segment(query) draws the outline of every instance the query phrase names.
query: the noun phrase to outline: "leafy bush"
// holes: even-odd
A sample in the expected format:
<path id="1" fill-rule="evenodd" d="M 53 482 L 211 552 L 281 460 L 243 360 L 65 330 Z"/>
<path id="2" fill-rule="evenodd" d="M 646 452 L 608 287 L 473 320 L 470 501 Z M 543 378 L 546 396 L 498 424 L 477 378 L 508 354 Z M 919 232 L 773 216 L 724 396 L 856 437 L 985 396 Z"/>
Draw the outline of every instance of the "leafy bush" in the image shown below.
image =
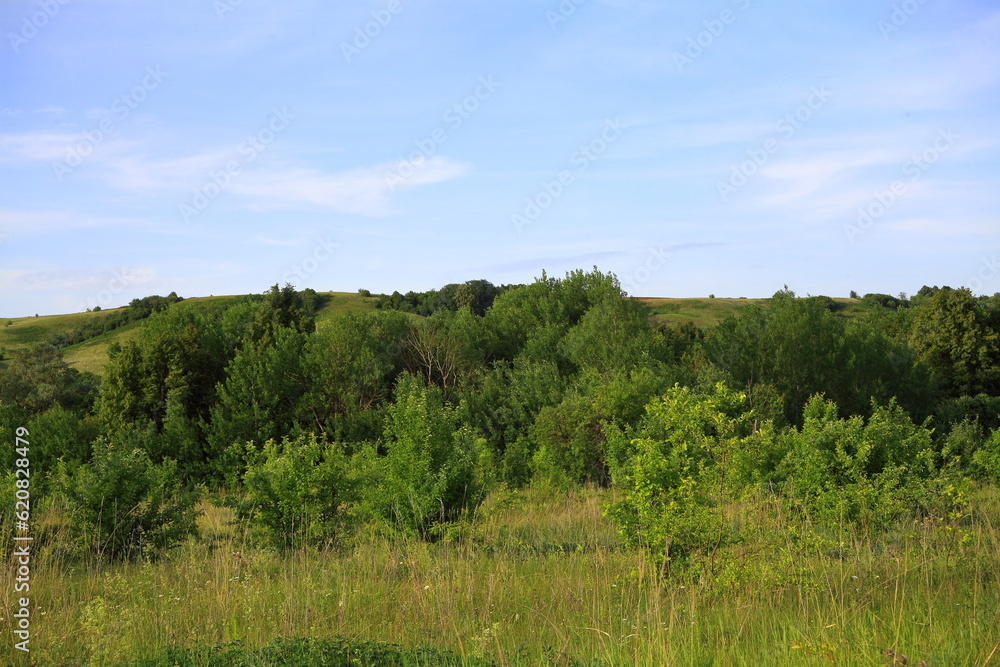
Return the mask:
<path id="1" fill-rule="evenodd" d="M 623 499 L 610 507 L 608 513 L 618 526 L 621 538 L 628 546 L 645 546 L 665 564 L 686 561 L 692 554 L 712 551 L 730 535 L 720 507 L 727 497 L 745 483 L 746 473 L 733 474 L 732 468 L 741 471 L 740 462 L 748 458 L 747 452 L 766 450 L 768 444 L 758 436 L 743 435 L 753 413 L 741 412 L 746 396 L 731 391 L 720 383 L 708 394 L 698 394 L 686 387 L 676 386 L 646 406 L 647 414 L 628 445 L 629 451 L 615 453 L 627 461 L 616 472 L 615 483 L 621 491 Z"/>
<path id="2" fill-rule="evenodd" d="M 242 508 L 244 517 L 248 516 L 255 532 L 277 546 L 288 547 L 321 543 L 329 540 L 345 527 L 345 510 L 355 499 L 355 482 L 350 473 L 350 461 L 340 444 L 319 442 L 313 434 L 292 439 L 284 438 L 280 444 L 270 439 L 259 453 L 251 448 L 251 459 L 244 477 L 247 499 Z"/>
<path id="3" fill-rule="evenodd" d="M 371 450 L 359 458 L 365 468 L 364 503 L 367 510 L 373 516 L 429 537 L 437 533 L 436 525 L 453 521 L 461 517 L 464 511 L 478 505 L 485 493 L 488 482 L 486 476 L 492 465 L 484 440 L 475 437 L 471 429 L 459 424 L 458 409 L 444 403 L 441 389 L 434 385 L 424 386 L 415 376 L 403 375 L 397 385 L 395 402 L 388 407 L 384 436 L 385 457 Z"/>
<path id="4" fill-rule="evenodd" d="M 155 465 L 144 450 L 107 442 L 103 438 L 96 441 L 91 462 L 74 468 L 60 461 L 53 483 L 54 491 L 66 506 L 79 547 L 111 559 L 149 557 L 177 545 L 186 537 L 194 533 L 196 528 L 195 494 L 181 486 L 175 463 L 171 459 Z"/>
<path id="5" fill-rule="evenodd" d="M 934 505 L 944 500 L 938 492 L 950 484 L 952 489 L 963 480 L 935 449 L 930 428 L 913 424 L 908 415 L 892 400 L 885 406 L 875 406 L 867 423 L 860 417 L 839 419 L 837 404 L 817 395 L 805 407 L 803 428 L 793 435 L 790 450 L 779 468 L 785 478 L 784 492 L 817 518 L 835 523 L 845 519 L 869 530 L 878 530 L 889 526 L 893 520 L 919 512 L 948 510 Z"/>
<path id="6" fill-rule="evenodd" d="M 1000 485 L 1000 428 L 992 432 L 992 436 L 972 455 L 972 467 L 975 474 L 982 479 Z"/>
<path id="7" fill-rule="evenodd" d="M 603 408 L 587 397 L 575 395 L 567 398 L 557 406 L 545 406 L 538 414 L 531 430 L 532 437 L 538 445 L 533 461 L 536 480 L 562 487 L 589 482 L 603 484 L 608 481 L 608 470 L 606 461 L 602 421 L 606 416 Z"/>

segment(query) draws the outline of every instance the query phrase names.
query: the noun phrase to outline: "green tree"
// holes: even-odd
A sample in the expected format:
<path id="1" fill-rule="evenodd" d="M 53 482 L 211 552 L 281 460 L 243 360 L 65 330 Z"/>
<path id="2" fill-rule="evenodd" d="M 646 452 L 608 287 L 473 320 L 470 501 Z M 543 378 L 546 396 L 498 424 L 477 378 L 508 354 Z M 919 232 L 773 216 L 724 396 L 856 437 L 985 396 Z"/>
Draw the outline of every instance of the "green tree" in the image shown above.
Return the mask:
<path id="1" fill-rule="evenodd" d="M 306 384 L 299 411 L 303 427 L 334 439 L 352 442 L 376 439 L 382 431 L 378 423 L 378 408 L 391 397 L 393 384 L 403 365 L 403 351 L 410 328 L 407 316 L 397 312 L 376 312 L 357 314 L 348 314 L 325 323 L 322 329 L 308 338 L 303 351 L 302 370 Z"/>
<path id="2" fill-rule="evenodd" d="M 250 450 L 251 459 L 244 477 L 247 499 L 240 507 L 242 517 L 249 519 L 255 534 L 280 547 L 298 547 L 304 545 L 329 543 L 348 526 L 347 510 L 357 500 L 355 484 L 349 460 L 340 444 L 318 441 L 314 434 L 275 442 L 271 440 L 265 443 L 261 451 Z"/>
<path id="3" fill-rule="evenodd" d="M 1000 334 L 989 326 L 978 302 L 967 288 L 953 289 L 945 287 L 937 291 L 920 308 L 912 324 L 910 343 L 921 359 L 928 363 L 936 377 L 951 396 L 970 395 L 981 393 L 994 394 L 1000 391 Z"/>
<path id="4" fill-rule="evenodd" d="M 591 368 L 600 373 L 609 373 L 617 369 L 631 369 L 650 362 L 654 343 L 651 327 L 641 305 L 636 301 L 612 295 L 592 305 L 580 318 L 577 324 L 568 330 L 561 343 L 567 357 L 580 368 Z"/>
<path id="5" fill-rule="evenodd" d="M 300 402 L 308 389 L 308 381 L 303 372 L 303 358 L 308 335 L 283 326 L 275 330 L 272 344 L 264 347 L 246 346 L 241 349 L 226 369 L 226 379 L 217 386 L 218 403 L 210 409 L 210 419 L 206 420 L 207 440 L 210 452 L 217 456 L 233 445 L 241 446 L 250 440 L 259 446 L 269 440 L 278 440 L 293 433 L 300 417 Z"/>
<path id="6" fill-rule="evenodd" d="M 158 432 L 162 431 L 170 406 L 177 419 L 181 417 L 197 425 L 207 418 L 211 407 L 215 402 L 215 386 L 223 377 L 227 359 L 216 327 L 212 321 L 193 312 L 170 309 L 150 317 L 140 332 L 139 339 L 111 345 L 97 413 L 105 425 L 113 432 L 135 427 L 143 428 L 151 422 Z"/>
<path id="7" fill-rule="evenodd" d="M 710 393 L 700 394 L 686 387 L 676 386 L 648 404 L 641 426 L 627 436 L 629 452 L 625 465 L 617 469 L 614 482 L 621 495 L 608 511 L 624 543 L 648 548 L 666 568 L 699 554 L 708 554 L 729 537 L 730 532 L 721 510 L 721 503 L 747 483 L 748 471 L 759 465 L 758 458 L 772 447 L 764 432 L 749 433 L 753 415 L 745 409 L 745 396 L 731 391 L 720 383 Z"/>
<path id="8" fill-rule="evenodd" d="M 59 350 L 48 344 L 35 344 L 27 348 L 17 350 L 13 353 L 11 362 L 4 368 L 0 368 L 0 402 L 22 407 L 30 414 L 38 414 L 57 406 L 70 410 L 87 410 L 92 406 L 97 395 L 99 380 L 94 374 L 80 372 L 68 366 Z"/>
<path id="9" fill-rule="evenodd" d="M 311 290 L 297 291 L 292 284 L 286 283 L 281 289 L 277 284 L 273 285 L 260 304 L 246 332 L 246 337 L 258 346 L 267 346 L 274 343 L 277 331 L 281 329 L 291 329 L 300 333 L 312 333 L 315 329 L 314 315 L 316 303 L 315 292 Z"/>
<path id="10" fill-rule="evenodd" d="M 802 408 L 812 395 L 824 392 L 846 414 L 868 414 L 872 397 L 884 402 L 895 395 L 910 408 L 926 409 L 925 380 L 913 358 L 904 347 L 864 322 L 854 325 L 829 311 L 820 300 L 795 298 L 794 293 L 786 290 L 775 294 L 767 308 L 753 305 L 721 323 L 706 340 L 705 348 L 711 361 L 731 376 L 735 383 L 753 397 L 761 384 L 770 387 L 783 397 L 785 421 L 801 424 Z"/>

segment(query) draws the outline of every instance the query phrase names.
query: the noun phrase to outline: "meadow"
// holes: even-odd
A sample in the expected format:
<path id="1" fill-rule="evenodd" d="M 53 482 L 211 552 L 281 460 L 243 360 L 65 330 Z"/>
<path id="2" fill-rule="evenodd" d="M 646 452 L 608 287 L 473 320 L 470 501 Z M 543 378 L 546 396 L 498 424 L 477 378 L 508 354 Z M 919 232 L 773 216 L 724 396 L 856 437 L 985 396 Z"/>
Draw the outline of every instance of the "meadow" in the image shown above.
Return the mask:
<path id="1" fill-rule="evenodd" d="M 365 530 L 343 542 L 285 552 L 255 548 L 228 508 L 203 501 L 197 534 L 162 560 L 131 563 L 73 562 L 61 557 L 59 519 L 48 515 L 40 524 L 47 537 L 31 579 L 36 605 L 31 665 L 489 664 L 496 665 L 892 665 L 906 657 L 910 665 L 995 665 L 1000 647 L 1000 497 L 993 488 L 978 493 L 968 514 L 951 520 L 906 521 L 878 540 L 866 537 L 850 525 L 815 527 L 772 500 L 752 497 L 727 509 L 727 517 L 743 538 L 735 550 L 720 559 L 715 572 L 691 572 L 664 578 L 639 551 L 623 549 L 601 509 L 614 491 L 583 488 L 575 492 L 531 489 L 493 492 L 471 520 L 447 539 L 431 543 L 389 531 Z M 8 567 L 0 584 L 6 608 L 11 610 L 12 573 Z M 6 641 L 0 657 L 5 664 L 26 664 Z"/>

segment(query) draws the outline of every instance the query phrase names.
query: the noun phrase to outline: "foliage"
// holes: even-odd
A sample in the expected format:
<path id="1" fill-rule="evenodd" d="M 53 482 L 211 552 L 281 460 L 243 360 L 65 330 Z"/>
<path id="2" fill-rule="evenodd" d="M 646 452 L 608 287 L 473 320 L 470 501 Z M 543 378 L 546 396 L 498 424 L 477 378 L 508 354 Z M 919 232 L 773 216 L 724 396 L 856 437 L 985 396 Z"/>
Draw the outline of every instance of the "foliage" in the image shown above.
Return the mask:
<path id="1" fill-rule="evenodd" d="M 729 494 L 737 491 L 743 475 L 733 474 L 729 467 L 740 469 L 741 452 L 761 449 L 760 442 L 750 441 L 744 433 L 752 417 L 751 413 L 741 411 L 746 397 L 729 390 L 721 383 L 709 394 L 697 394 L 687 387 L 675 386 L 647 405 L 645 418 L 629 443 L 630 454 L 614 480 L 622 499 L 609 508 L 609 515 L 619 528 L 620 539 L 627 545 L 645 547 L 667 568 L 673 563 L 682 563 L 695 554 L 712 552 L 727 539 L 728 532 L 719 506 Z"/>
<path id="2" fill-rule="evenodd" d="M 240 505 L 245 519 L 249 518 L 257 536 L 279 547 L 298 547 L 303 545 L 330 543 L 346 526 L 345 511 L 355 500 L 355 482 L 350 473 L 350 461 L 340 444 L 321 442 L 311 435 L 292 439 L 285 438 L 279 444 L 269 439 L 260 452 L 251 447 L 248 452 L 250 460 L 243 480 L 247 499 Z"/>
<path id="3" fill-rule="evenodd" d="M 819 520 L 832 523 L 847 521 L 856 523 L 866 530 L 882 530 L 900 518 L 942 509 L 934 504 L 939 500 L 946 503 L 950 500 L 931 492 L 934 485 L 962 483 L 961 478 L 947 479 L 949 470 L 935 448 L 930 428 L 913 424 L 910 418 L 894 400 L 883 406 L 875 406 L 871 417 L 866 423 L 859 415 L 841 420 L 835 403 L 817 395 L 805 407 L 803 428 L 792 435 L 789 450 L 780 467 L 784 492 Z"/>
<path id="4" fill-rule="evenodd" d="M 562 399 L 568 383 L 553 361 L 534 361 L 519 356 L 512 365 L 497 361 L 474 386 L 468 387 L 461 394 L 462 421 L 484 435 L 492 450 L 499 467 L 498 474 L 505 483 L 512 487 L 520 487 L 528 482 L 532 474 L 530 463 L 535 449 L 534 441 L 529 439 L 528 434 L 540 410 L 547 406 L 557 405 Z"/>
<path id="5" fill-rule="evenodd" d="M 539 411 L 531 432 L 532 439 L 538 445 L 532 462 L 537 480 L 564 487 L 588 483 L 604 485 L 608 483 L 608 470 L 606 462 L 602 421 L 606 418 L 603 407 L 586 397 L 575 395 L 567 398 L 557 406 L 546 406 Z"/>
<path id="6" fill-rule="evenodd" d="M 366 458 L 366 483 L 363 488 L 364 503 L 369 513 L 383 520 L 428 537 L 436 532 L 435 526 L 454 521 L 480 503 L 489 483 L 481 471 L 490 469 L 480 460 L 489 454 L 481 439 L 475 437 L 470 428 L 459 423 L 457 409 L 445 404 L 441 390 L 434 385 L 426 386 L 413 376 L 403 375 L 397 385 L 395 399 L 387 409 L 384 436 L 385 457 L 368 450 Z"/>
<path id="7" fill-rule="evenodd" d="M 978 449 L 972 454 L 972 469 L 974 474 L 981 479 L 996 485 L 1000 486 L 1000 428 L 994 430 L 989 439 Z"/>
<path id="8" fill-rule="evenodd" d="M 13 352 L 11 362 L 5 367 L 0 367 L 0 402 L 22 407 L 30 414 L 38 414 L 57 406 L 70 410 L 87 410 L 92 406 L 97 394 L 98 378 L 90 373 L 82 373 L 68 366 L 59 350 L 50 345 L 38 343 Z"/>
<path id="9" fill-rule="evenodd" d="M 215 401 L 215 384 L 224 377 L 224 370 L 228 360 L 220 333 L 213 321 L 190 311 L 169 310 L 150 317 L 138 340 L 109 348 L 109 359 L 98 405 L 98 414 L 112 432 L 153 423 L 158 430 L 162 430 L 170 406 L 174 406 L 181 415 L 195 423 L 207 417 L 210 407 Z"/>
<path id="10" fill-rule="evenodd" d="M 469 658 L 450 652 L 427 647 L 408 648 L 387 643 L 343 638 L 322 639 L 294 638 L 281 638 L 263 647 L 253 648 L 238 642 L 203 648 L 169 648 L 156 658 L 129 663 L 129 667 L 240 667 L 248 665 L 267 667 L 282 665 L 313 665 L 325 667 L 354 667 L 362 665 L 377 665 L 381 667 L 490 667 L 493 663 L 475 658 Z"/>
<path id="11" fill-rule="evenodd" d="M 308 389 L 302 397 L 298 414 L 303 424 L 328 438 L 356 442 L 376 439 L 380 434 L 377 411 L 391 396 L 394 383 L 403 366 L 405 341 L 410 329 L 408 318 L 400 313 L 376 312 L 360 314 L 349 314 L 334 320 L 306 341 L 301 366 Z"/>
<path id="12" fill-rule="evenodd" d="M 246 332 L 246 338 L 256 346 L 265 347 L 274 344 L 277 332 L 283 329 L 290 329 L 299 333 L 312 333 L 315 329 L 314 313 L 320 304 L 317 293 L 309 288 L 300 292 L 287 282 L 283 287 L 279 288 L 278 284 L 273 285 L 260 303 Z"/>
<path id="13" fill-rule="evenodd" d="M 280 439 L 294 431 L 301 397 L 307 392 L 307 386 L 302 369 L 304 349 L 308 339 L 306 335 L 289 328 L 280 328 L 275 332 L 272 344 L 263 348 L 251 345 L 241 348 L 226 370 L 226 380 L 217 387 L 218 402 L 210 409 L 210 419 L 206 420 L 208 445 L 211 452 L 223 452 L 232 444 L 252 441 L 259 444 L 272 439 Z"/>
<path id="14" fill-rule="evenodd" d="M 652 353 L 653 338 L 648 320 L 638 302 L 615 295 L 602 299 L 588 308 L 576 324 L 567 331 L 561 342 L 562 351 L 568 359 L 581 369 L 593 369 L 600 373 L 609 373 L 615 370 L 636 368 L 649 361 Z"/>
<path id="15" fill-rule="evenodd" d="M 102 438 L 95 443 L 93 458 L 89 463 L 74 467 L 61 462 L 53 481 L 53 491 L 64 504 L 80 547 L 101 557 L 113 559 L 133 559 L 156 556 L 173 547 L 195 532 L 195 494 L 181 486 L 176 464 L 169 460 L 155 465 L 144 450 L 129 448 Z"/>
<path id="16" fill-rule="evenodd" d="M 919 310 L 913 322 L 911 345 L 920 358 L 928 363 L 950 396 L 971 395 L 982 393 L 994 394 L 1000 390 L 1000 333 L 989 326 L 981 306 L 968 289 L 953 289 L 945 287 L 935 292 Z"/>
<path id="17" fill-rule="evenodd" d="M 852 325 L 827 310 L 820 301 L 795 298 L 795 294 L 787 290 L 775 294 L 768 309 L 751 305 L 737 316 L 722 322 L 705 343 L 711 361 L 731 376 L 737 385 L 752 394 L 755 386 L 762 383 L 773 387 L 783 398 L 785 420 L 789 423 L 801 423 L 802 408 L 810 396 L 822 391 L 839 405 L 844 414 L 867 414 L 872 397 L 883 403 L 895 396 L 909 408 L 921 413 L 927 409 L 926 378 L 907 349 L 875 329 Z"/>
<path id="18" fill-rule="evenodd" d="M 506 285 L 498 287 L 486 280 L 471 280 L 461 284 L 447 284 L 439 290 L 430 290 L 426 292 L 409 292 L 402 294 L 396 291 L 389 295 L 379 295 L 374 306 L 379 309 L 400 311 L 425 316 L 444 311 L 457 311 L 463 308 L 469 308 L 474 315 L 482 316 L 489 308 L 498 295 L 510 287 Z"/>
<path id="19" fill-rule="evenodd" d="M 42 413 L 37 414 L 21 424 L 27 428 L 30 435 L 27 439 L 31 442 L 30 457 L 32 472 L 32 495 L 37 499 L 45 495 L 49 480 L 55 471 L 59 461 L 64 461 L 72 467 L 83 463 L 90 459 L 91 444 L 99 435 L 99 424 L 91 417 L 80 418 L 80 414 L 57 405 Z"/>

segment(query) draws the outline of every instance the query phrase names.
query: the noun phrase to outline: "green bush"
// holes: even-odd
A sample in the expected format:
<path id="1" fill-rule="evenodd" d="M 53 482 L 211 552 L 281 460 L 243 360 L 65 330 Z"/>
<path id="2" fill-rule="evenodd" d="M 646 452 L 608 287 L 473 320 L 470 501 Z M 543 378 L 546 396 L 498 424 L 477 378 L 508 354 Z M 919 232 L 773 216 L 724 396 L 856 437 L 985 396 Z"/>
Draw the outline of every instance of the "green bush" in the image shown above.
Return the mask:
<path id="1" fill-rule="evenodd" d="M 587 397 L 575 395 L 567 398 L 557 406 L 545 406 L 538 414 L 530 433 L 538 446 L 533 459 L 536 480 L 559 487 L 590 482 L 605 485 L 609 479 L 604 445 L 605 437 L 601 421 L 607 417 L 604 410 L 594 401 Z"/>
<path id="2" fill-rule="evenodd" d="M 412 375 L 403 375 L 397 385 L 395 402 L 388 407 L 384 435 L 385 457 L 370 449 L 358 457 L 358 466 L 365 470 L 364 505 L 370 515 L 428 537 L 438 533 L 436 526 L 458 520 L 466 510 L 476 507 L 485 494 L 492 466 L 489 451 L 481 438 L 476 438 L 469 427 L 460 424 L 457 408 L 445 404 L 441 389 L 434 385 L 426 386 Z"/>
<path id="3" fill-rule="evenodd" d="M 991 436 L 972 456 L 972 468 L 975 474 L 982 479 L 1000 485 L 1000 429 L 994 430 Z"/>
<path id="4" fill-rule="evenodd" d="M 610 507 L 608 513 L 618 526 L 621 539 L 626 545 L 647 547 L 663 564 L 683 563 L 693 555 L 712 551 L 731 536 L 720 506 L 745 483 L 746 473 L 733 474 L 742 466 L 733 464 L 749 457 L 743 452 L 767 448 L 759 436 L 746 437 L 743 433 L 753 413 L 741 411 L 746 396 L 731 391 L 720 383 L 708 394 L 699 394 L 686 387 L 676 386 L 646 406 L 647 413 L 624 452 L 621 434 L 613 436 L 615 458 L 625 458 L 625 463 L 617 468 L 614 481 L 621 493 L 621 500 Z"/>
<path id="5" fill-rule="evenodd" d="M 783 487 L 787 496 L 816 518 L 830 522 L 850 521 L 867 530 L 882 530 L 898 519 L 918 513 L 948 513 L 964 482 L 958 469 L 935 449 L 930 428 L 914 424 L 904 410 L 893 401 L 885 406 L 875 406 L 867 424 L 861 417 L 839 418 L 837 404 L 817 394 L 805 407 L 803 428 L 792 436 L 792 444 L 779 470 L 785 479 Z"/>
<path id="6" fill-rule="evenodd" d="M 310 665 L 326 667 L 357 667 L 363 665 L 386 667 L 490 667 L 495 663 L 471 657 L 464 657 L 453 652 L 426 647 L 409 648 L 389 643 L 340 638 L 320 640 L 305 638 L 280 638 L 262 647 L 251 647 L 237 641 L 212 647 L 169 648 L 154 658 L 125 663 L 121 667 L 260 667 L 284 665 Z"/>
<path id="7" fill-rule="evenodd" d="M 319 442 L 313 434 L 290 439 L 286 438 L 279 444 L 270 439 L 259 452 L 251 449 L 251 460 L 243 477 L 248 500 L 241 506 L 243 518 L 249 518 L 255 534 L 281 548 L 328 542 L 346 527 L 346 511 L 355 499 L 355 481 L 350 472 L 350 459 L 345 455 L 342 444 Z"/>
<path id="8" fill-rule="evenodd" d="M 136 559 L 142 557 L 153 557 L 177 545 L 196 530 L 195 493 L 182 487 L 175 462 L 170 459 L 155 465 L 144 450 L 106 441 L 102 437 L 95 443 L 92 461 L 74 468 L 60 461 L 53 483 L 54 492 L 67 510 L 78 546 L 84 550 L 111 559 Z"/>

